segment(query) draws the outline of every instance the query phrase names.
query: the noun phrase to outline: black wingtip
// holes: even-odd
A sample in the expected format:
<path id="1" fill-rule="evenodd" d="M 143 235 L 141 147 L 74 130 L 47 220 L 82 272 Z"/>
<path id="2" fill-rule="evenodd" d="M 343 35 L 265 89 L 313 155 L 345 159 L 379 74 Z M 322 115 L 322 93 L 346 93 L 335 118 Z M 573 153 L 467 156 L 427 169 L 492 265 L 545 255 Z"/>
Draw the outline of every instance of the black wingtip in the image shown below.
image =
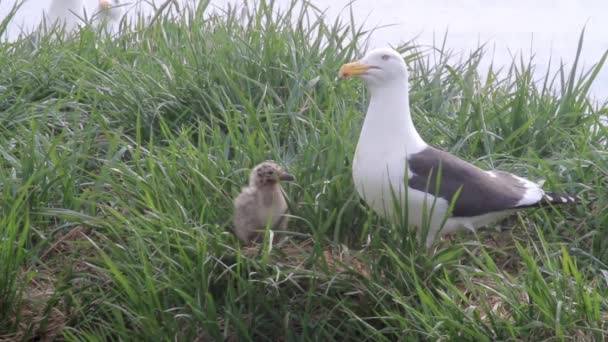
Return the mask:
<path id="1" fill-rule="evenodd" d="M 556 205 L 559 204 L 565 204 L 580 203 L 581 201 L 580 197 L 579 197 L 575 195 L 561 194 L 553 193 L 546 193 L 544 194 L 542 202 Z"/>

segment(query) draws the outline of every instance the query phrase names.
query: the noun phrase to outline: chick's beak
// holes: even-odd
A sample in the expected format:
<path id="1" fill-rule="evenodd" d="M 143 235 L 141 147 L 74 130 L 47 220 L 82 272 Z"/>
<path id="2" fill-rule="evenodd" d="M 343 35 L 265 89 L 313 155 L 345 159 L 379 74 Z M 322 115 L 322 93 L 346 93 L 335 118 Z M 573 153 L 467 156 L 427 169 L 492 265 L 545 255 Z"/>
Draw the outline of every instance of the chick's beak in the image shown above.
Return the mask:
<path id="1" fill-rule="evenodd" d="M 284 181 L 294 181 L 295 179 L 295 178 L 292 174 L 284 172 L 279 176 L 279 180 Z"/>
<path id="2" fill-rule="evenodd" d="M 340 77 L 345 78 L 356 76 L 363 74 L 368 71 L 370 67 L 364 64 L 359 61 L 354 61 L 356 62 L 353 62 L 342 65 L 339 71 L 339 75 Z"/>

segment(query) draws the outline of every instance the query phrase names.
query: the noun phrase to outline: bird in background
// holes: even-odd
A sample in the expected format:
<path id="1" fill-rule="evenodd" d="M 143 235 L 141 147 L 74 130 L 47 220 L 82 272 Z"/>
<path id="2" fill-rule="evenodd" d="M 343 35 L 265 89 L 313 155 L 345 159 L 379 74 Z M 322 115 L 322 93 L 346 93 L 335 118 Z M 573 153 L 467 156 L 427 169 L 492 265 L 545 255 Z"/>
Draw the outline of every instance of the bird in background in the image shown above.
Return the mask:
<path id="1" fill-rule="evenodd" d="M 84 0 L 52 0 L 48 9 L 48 12 L 44 14 L 48 26 L 51 27 L 56 24 L 60 25 L 64 25 L 68 32 L 72 31 L 84 23 L 81 21 L 85 18 L 85 14 L 89 15 L 89 13 L 93 15 L 93 22 L 97 27 L 104 23 L 109 26 L 117 24 L 124 13 L 123 6 L 119 0 L 99 0 L 93 11 L 85 5 Z"/>
<path id="2" fill-rule="evenodd" d="M 104 23 L 108 25 L 113 25 L 119 23 L 124 13 L 123 8 L 119 0 L 99 0 L 98 5 L 95 12 L 96 20 L 100 23 Z"/>
<path id="3" fill-rule="evenodd" d="M 85 11 L 85 6 L 83 0 L 52 0 L 48 9 L 48 13 L 45 13 L 45 18 L 49 27 L 51 27 L 56 24 L 61 25 L 65 25 L 66 30 L 70 31 L 76 28 Z"/>
<path id="4" fill-rule="evenodd" d="M 244 244 L 250 244 L 257 241 L 262 237 L 267 226 L 274 230 L 286 230 L 288 221 L 287 213 L 288 208 L 281 182 L 295 180 L 294 176 L 287 172 L 273 161 L 269 160 L 261 163 L 255 166 L 250 173 L 248 186 L 243 188 L 241 192 L 234 200 L 234 208 L 235 212 L 233 221 L 235 234 Z"/>

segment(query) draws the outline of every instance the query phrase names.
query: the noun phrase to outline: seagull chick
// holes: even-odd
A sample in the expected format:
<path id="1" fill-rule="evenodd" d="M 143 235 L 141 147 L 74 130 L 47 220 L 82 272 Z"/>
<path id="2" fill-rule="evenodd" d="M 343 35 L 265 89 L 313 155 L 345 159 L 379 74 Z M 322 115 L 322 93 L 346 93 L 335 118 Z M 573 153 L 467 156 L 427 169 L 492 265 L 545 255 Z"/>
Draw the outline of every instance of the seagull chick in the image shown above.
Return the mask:
<path id="1" fill-rule="evenodd" d="M 292 181 L 296 178 L 285 171 L 273 161 L 265 161 L 254 167 L 250 175 L 249 181 L 249 185 L 245 187 L 234 201 L 235 212 L 234 219 L 234 229 L 237 236 L 241 241 L 247 244 L 254 242 L 259 238 L 267 225 L 270 225 L 271 229 L 285 230 L 287 224 L 288 218 L 285 214 L 287 213 L 287 205 L 282 188 L 280 184 L 281 181 Z"/>
<path id="2" fill-rule="evenodd" d="M 410 113 L 408 71 L 402 56 L 395 50 L 382 48 L 371 51 L 360 60 L 343 65 L 340 70 L 340 77 L 357 77 L 362 79 L 371 93 L 371 97 L 353 159 L 352 174 L 357 192 L 374 211 L 388 219 L 396 219 L 402 210 L 407 213 L 408 224 L 418 227 L 429 227 L 426 246 L 430 247 L 439 231 L 443 235 L 463 229 L 473 230 L 491 224 L 508 215 L 525 208 L 559 204 L 575 203 L 579 201 L 578 196 L 545 192 L 539 184 L 507 172 L 495 170 L 483 170 L 451 154 L 428 145 L 416 130 Z M 402 207 L 395 206 L 393 200 L 396 196 Z M 453 209 L 449 213 L 450 203 L 454 203 Z M 438 175 L 441 171 L 441 176 L 438 183 Z"/>

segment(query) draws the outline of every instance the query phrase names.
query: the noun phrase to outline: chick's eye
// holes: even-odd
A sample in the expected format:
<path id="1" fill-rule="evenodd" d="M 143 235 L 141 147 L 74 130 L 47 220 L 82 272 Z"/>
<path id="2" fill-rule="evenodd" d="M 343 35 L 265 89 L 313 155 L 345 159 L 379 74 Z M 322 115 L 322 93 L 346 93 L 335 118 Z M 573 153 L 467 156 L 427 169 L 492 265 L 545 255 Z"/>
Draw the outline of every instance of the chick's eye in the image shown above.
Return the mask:
<path id="1" fill-rule="evenodd" d="M 385 61 L 389 59 L 389 55 L 384 55 L 380 58 Z"/>

